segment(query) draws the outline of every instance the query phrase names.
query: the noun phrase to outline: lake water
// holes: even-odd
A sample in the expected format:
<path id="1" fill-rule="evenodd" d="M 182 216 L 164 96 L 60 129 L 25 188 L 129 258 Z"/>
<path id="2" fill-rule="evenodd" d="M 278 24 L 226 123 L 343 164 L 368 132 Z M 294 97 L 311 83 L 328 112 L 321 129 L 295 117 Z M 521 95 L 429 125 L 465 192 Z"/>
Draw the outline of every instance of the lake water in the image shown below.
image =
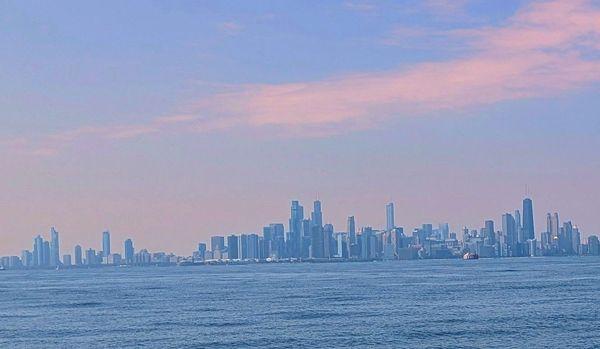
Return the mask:
<path id="1" fill-rule="evenodd" d="M 364 263 L 253 265 L 185 267 L 107 268 L 84 270 L 0 271 L 0 348 L 25 347 L 80 347 L 241 348 L 348 348 L 352 347 L 395 348 L 403 347 L 434 348 L 540 348 L 545 347 L 600 348 L 600 257 L 575 258 L 530 258 L 510 259 L 397 261 Z"/>

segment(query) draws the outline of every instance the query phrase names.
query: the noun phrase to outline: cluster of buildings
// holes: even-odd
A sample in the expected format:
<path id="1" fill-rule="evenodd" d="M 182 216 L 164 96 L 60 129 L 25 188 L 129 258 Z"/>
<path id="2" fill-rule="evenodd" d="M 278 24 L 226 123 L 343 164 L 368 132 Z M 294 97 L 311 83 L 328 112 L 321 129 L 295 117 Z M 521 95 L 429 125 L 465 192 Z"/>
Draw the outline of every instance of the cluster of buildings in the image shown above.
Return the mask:
<path id="1" fill-rule="evenodd" d="M 354 216 L 349 217 L 344 231 L 336 231 L 331 223 L 324 223 L 321 201 L 314 201 L 311 214 L 305 214 L 303 206 L 297 201 L 292 201 L 288 226 L 281 223 L 272 223 L 262 229 L 262 235 L 254 233 L 211 236 L 210 247 L 205 243 L 199 243 L 192 256 L 183 257 L 161 252 L 150 253 L 145 249 L 136 252 L 131 238 L 124 241 L 123 254 L 111 252 L 110 231 L 102 232 L 102 250 L 84 249 L 80 245 L 75 246 L 73 254 L 60 255 L 59 234 L 53 227 L 50 232 L 50 241 L 46 241 L 39 234 L 34 240 L 32 250 L 24 250 L 20 256 L 9 256 L 0 258 L 0 268 L 52 268 L 91 267 L 107 265 L 180 265 L 259 262 L 304 261 L 355 261 L 458 258 L 467 253 L 476 254 L 482 258 L 540 256 L 600 255 L 600 243 L 597 236 L 591 235 L 584 242 L 578 228 L 569 221 L 561 224 L 558 213 L 547 214 L 546 229 L 536 236 L 532 199 L 524 198 L 522 209 L 502 215 L 500 227 L 492 220 L 487 220 L 480 229 L 463 228 L 460 240 L 456 232 L 451 232 L 448 223 L 443 223 L 435 227 L 431 224 L 424 224 L 409 233 L 395 224 L 394 203 L 386 204 L 386 229 L 375 229 L 368 226 L 357 229 Z"/>

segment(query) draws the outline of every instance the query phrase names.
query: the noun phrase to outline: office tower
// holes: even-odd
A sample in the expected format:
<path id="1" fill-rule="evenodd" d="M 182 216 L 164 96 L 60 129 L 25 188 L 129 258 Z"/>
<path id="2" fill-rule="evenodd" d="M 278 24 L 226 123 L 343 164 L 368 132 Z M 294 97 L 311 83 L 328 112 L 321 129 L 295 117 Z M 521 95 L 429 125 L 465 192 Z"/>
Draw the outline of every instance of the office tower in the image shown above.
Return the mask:
<path id="1" fill-rule="evenodd" d="M 50 264 L 50 242 L 48 241 L 44 241 L 43 244 L 43 261 L 42 265 L 45 266 L 49 266 Z"/>
<path id="2" fill-rule="evenodd" d="M 211 239 L 211 251 L 221 251 L 225 250 L 225 244 L 224 240 L 225 240 L 223 236 L 212 236 Z"/>
<path id="3" fill-rule="evenodd" d="M 389 202 L 386 206 L 386 231 L 390 231 L 395 228 L 394 215 L 394 204 Z"/>
<path id="4" fill-rule="evenodd" d="M 335 254 L 335 247 L 333 238 L 334 228 L 332 224 L 325 224 L 323 228 L 323 236 L 324 254 L 324 258 L 329 258 L 333 255 Z"/>
<path id="5" fill-rule="evenodd" d="M 227 237 L 227 247 L 228 259 L 230 260 L 239 259 L 239 239 L 237 235 L 232 234 Z"/>
<path id="6" fill-rule="evenodd" d="M 102 235 L 102 246 L 103 250 L 102 251 L 102 255 L 105 259 L 107 257 L 111 254 L 110 241 L 110 233 L 107 229 L 107 231 L 104 231 Z"/>
<path id="7" fill-rule="evenodd" d="M 514 213 L 515 226 L 515 230 L 517 235 L 517 241 L 518 243 L 522 244 L 524 243 L 526 239 L 525 240 L 522 224 L 522 220 L 521 213 L 519 210 L 515 210 Z"/>
<path id="8" fill-rule="evenodd" d="M 294 257 L 297 258 L 301 257 L 302 251 L 302 226 L 304 218 L 304 213 L 303 208 L 298 201 L 292 201 L 291 206 L 291 210 L 289 222 L 289 228 L 290 236 L 289 247 L 290 257 Z"/>
<path id="9" fill-rule="evenodd" d="M 577 255 L 581 254 L 581 236 L 579 230 L 577 226 L 574 226 L 573 229 L 571 243 L 572 243 L 572 247 L 571 247 L 573 254 Z"/>
<path id="10" fill-rule="evenodd" d="M 315 200 L 313 206 L 313 211 L 311 214 L 311 222 L 313 226 L 322 227 L 323 225 L 323 218 L 321 206 L 321 202 L 319 200 Z"/>
<path id="11" fill-rule="evenodd" d="M 323 227 L 316 225 L 312 225 L 311 230 L 310 253 L 311 258 L 324 258 L 325 254 L 324 249 L 324 240 Z"/>
<path id="12" fill-rule="evenodd" d="M 97 260 L 96 262 L 97 257 L 96 252 L 95 250 L 90 248 L 91 249 L 86 250 L 85 259 L 85 264 L 89 266 L 92 266 L 97 264 Z"/>
<path id="13" fill-rule="evenodd" d="M 559 246 L 563 253 L 568 255 L 574 254 L 573 247 L 573 223 L 569 222 L 563 222 L 562 233 L 559 239 Z"/>
<path id="14" fill-rule="evenodd" d="M 449 224 L 447 223 L 441 223 L 443 224 L 439 224 L 439 229 L 441 241 L 442 240 L 446 241 L 449 237 Z"/>
<path id="15" fill-rule="evenodd" d="M 82 248 L 80 245 L 76 245 L 74 249 L 75 263 L 76 266 L 81 266 L 83 263 L 82 252 Z"/>
<path id="16" fill-rule="evenodd" d="M 422 224 L 422 229 L 424 232 L 426 238 L 431 237 L 431 236 L 433 233 L 433 225 L 431 224 Z"/>
<path id="17" fill-rule="evenodd" d="M 43 238 L 39 235 L 34 239 L 33 254 L 33 265 L 36 266 L 41 266 L 43 265 L 44 257 L 44 249 L 43 247 L 44 243 Z"/>
<path id="18" fill-rule="evenodd" d="M 126 239 L 124 243 L 124 249 L 125 263 L 128 264 L 133 264 L 135 256 L 133 243 L 131 239 Z"/>
<path id="19" fill-rule="evenodd" d="M 558 239 L 560 232 L 560 227 L 559 216 L 557 212 L 555 212 L 552 217 L 552 221 L 551 228 L 552 226 L 552 231 L 550 231 L 551 235 L 553 239 L 558 240 Z"/>
<path id="20" fill-rule="evenodd" d="M 244 234 L 241 234 L 239 238 L 239 251 L 238 253 L 239 259 L 244 260 L 248 258 L 248 235 Z"/>
<path id="21" fill-rule="evenodd" d="M 514 218 L 511 214 L 507 213 L 502 216 L 502 230 L 503 234 L 506 239 L 507 251 L 508 256 L 519 256 L 518 243 L 518 238 L 516 230 L 516 223 Z"/>
<path id="22" fill-rule="evenodd" d="M 352 245 L 356 244 L 356 236 L 355 217 L 350 215 L 347 219 L 347 231 L 350 245 L 351 244 Z"/>
<path id="23" fill-rule="evenodd" d="M 373 235 L 373 231 L 371 227 L 364 227 L 361 232 L 359 237 L 360 241 L 361 249 L 360 257 L 364 260 L 368 260 L 374 258 L 372 254 Z"/>
<path id="24" fill-rule="evenodd" d="M 488 245 L 494 245 L 495 243 L 495 234 L 494 221 L 490 220 L 486 220 L 485 223 L 485 244 Z"/>
<path id="25" fill-rule="evenodd" d="M 250 259 L 259 259 L 261 258 L 260 249 L 260 239 L 258 235 L 256 234 L 250 234 L 248 235 L 247 244 L 247 258 Z"/>
<path id="26" fill-rule="evenodd" d="M 205 260 L 206 258 L 207 245 L 204 243 L 199 243 L 198 246 L 197 250 L 198 252 L 198 256 L 201 260 Z"/>
<path id="27" fill-rule="evenodd" d="M 270 258 L 272 255 L 273 247 L 274 245 L 273 238 L 270 226 L 266 226 L 264 227 L 263 228 L 263 238 L 262 245 L 261 249 L 264 254 L 264 258 Z"/>
<path id="28" fill-rule="evenodd" d="M 71 259 L 71 255 L 67 254 L 66 254 L 62 256 L 64 257 L 63 258 L 62 262 L 64 266 L 69 267 L 72 265 Z"/>
<path id="29" fill-rule="evenodd" d="M 50 233 L 51 237 L 50 248 L 50 253 L 49 262 L 50 266 L 51 266 L 55 267 L 60 265 L 59 248 L 59 237 L 58 232 L 54 229 L 56 228 L 52 227 Z"/>
<path id="30" fill-rule="evenodd" d="M 597 235 L 592 235 L 588 237 L 588 253 L 589 255 L 598 256 L 600 255 L 600 240 Z"/>
<path id="31" fill-rule="evenodd" d="M 271 232 L 273 241 L 272 248 L 273 255 L 279 258 L 285 258 L 286 254 L 285 237 L 285 229 L 284 224 L 278 223 L 273 223 L 269 225 Z"/>
<path id="32" fill-rule="evenodd" d="M 23 250 L 21 254 L 21 260 L 24 267 L 32 267 L 33 265 L 33 254 L 28 250 Z"/>
<path id="33" fill-rule="evenodd" d="M 572 246 L 573 236 L 573 224 L 569 221 L 563 223 L 563 227 L 561 228 L 561 232 L 559 235 L 559 248 L 562 254 L 570 255 L 574 253 Z"/>
<path id="34" fill-rule="evenodd" d="M 529 198 L 525 198 L 523 201 L 523 236 L 524 240 L 535 239 L 534 218 L 533 213 L 533 209 L 532 200 Z"/>

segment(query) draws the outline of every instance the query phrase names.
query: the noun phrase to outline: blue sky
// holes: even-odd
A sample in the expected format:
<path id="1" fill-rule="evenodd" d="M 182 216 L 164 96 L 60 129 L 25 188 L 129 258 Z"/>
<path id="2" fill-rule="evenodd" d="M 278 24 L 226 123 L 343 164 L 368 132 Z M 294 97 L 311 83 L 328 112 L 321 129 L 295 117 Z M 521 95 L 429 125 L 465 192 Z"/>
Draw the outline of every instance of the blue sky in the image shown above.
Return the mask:
<path id="1" fill-rule="evenodd" d="M 290 1 L 54 2 L 4 1 L 0 8 L 0 112 L 0 148 L 3 238 L 0 254 L 27 248 L 33 235 L 57 225 L 66 249 L 78 242 L 97 248 L 101 229 L 111 228 L 116 241 L 132 236 L 141 247 L 185 252 L 210 235 L 257 231 L 266 223 L 287 221 L 290 199 L 301 199 L 307 208 L 317 194 L 324 202 L 325 219 L 343 231 L 346 215 L 357 215 L 358 225 L 384 225 L 384 204 L 391 199 L 396 203 L 397 219 L 407 230 L 422 223 L 449 221 L 455 232 L 465 224 L 476 229 L 489 217 L 498 221 L 503 212 L 517 209 L 527 186 L 534 199 L 538 231 L 543 230 L 545 212 L 557 210 L 580 226 L 585 234 L 600 232 L 596 216 L 600 201 L 599 118 L 600 45 L 600 7 L 597 1 L 389 1 L 388 2 L 334 1 Z"/>

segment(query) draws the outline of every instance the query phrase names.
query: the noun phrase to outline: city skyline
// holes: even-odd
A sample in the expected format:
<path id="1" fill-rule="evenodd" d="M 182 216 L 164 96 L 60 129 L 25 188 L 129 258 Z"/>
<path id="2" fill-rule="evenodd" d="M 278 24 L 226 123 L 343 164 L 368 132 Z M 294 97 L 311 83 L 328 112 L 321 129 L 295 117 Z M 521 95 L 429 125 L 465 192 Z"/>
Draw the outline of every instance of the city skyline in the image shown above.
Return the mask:
<path id="1" fill-rule="evenodd" d="M 30 245 L 31 236 L 57 225 L 62 234 L 60 249 L 97 243 L 97 234 L 110 227 L 113 239 L 147 240 L 146 247 L 185 253 L 191 240 L 208 239 L 215 231 L 242 232 L 270 221 L 289 222 L 285 199 L 312 202 L 316 196 L 324 198 L 328 219 L 336 228 L 345 226 L 348 215 L 355 215 L 358 228 L 365 222 L 385 226 L 385 213 L 380 207 L 393 200 L 396 222 L 415 227 L 424 222 L 448 222 L 453 229 L 461 225 L 477 226 L 482 218 L 513 210 L 514 198 L 529 194 L 536 199 L 535 223 L 545 222 L 545 212 L 563 212 L 586 232 L 600 232 L 600 157 L 596 156 L 600 145 L 600 58 L 598 48 L 600 5 L 596 0 L 559 1 L 409 0 L 402 2 L 347 0 L 324 2 L 251 1 L 243 2 L 199 2 L 175 1 L 137 6 L 129 2 L 97 3 L 88 2 L 44 3 L 11 0 L 0 3 L 0 20 L 5 24 L 0 40 L 0 79 L 0 188 L 1 256 Z"/>
<path id="2" fill-rule="evenodd" d="M 198 243 L 192 259 L 209 260 L 264 260 L 268 258 L 281 259 L 329 259 L 333 258 L 354 259 L 411 259 L 422 258 L 448 258 L 470 252 L 486 257 L 513 257 L 563 255 L 598 254 L 598 236 L 592 232 L 585 233 L 570 220 L 561 221 L 557 212 L 546 214 L 546 227 L 539 231 L 535 231 L 533 199 L 525 196 L 521 208 L 502 214 L 498 226 L 493 219 L 485 219 L 481 228 L 465 226 L 455 230 L 446 223 L 431 224 L 426 222 L 411 230 L 395 223 L 394 202 L 385 204 L 385 228 L 366 224 L 357 230 L 355 216 L 348 216 L 346 226 L 338 229 L 323 219 L 322 201 L 316 199 L 309 214 L 297 199 L 291 201 L 288 225 L 277 223 L 269 223 L 263 227 L 261 236 L 259 229 L 242 232 L 225 232 Z M 79 243 L 73 247 L 73 254 L 67 253 L 61 256 L 58 232 L 55 227 L 50 227 L 50 241 L 44 241 L 41 234 L 34 238 L 32 251 L 23 250 L 20 256 L 5 256 L 1 262 L 4 267 L 19 265 L 30 267 L 90 266 L 105 264 L 121 264 L 168 263 L 180 264 L 189 254 L 173 254 L 174 251 L 152 251 L 142 247 L 140 253 L 136 253 L 132 239 L 128 238 L 123 241 L 122 253 L 115 252 L 115 248 L 111 246 L 111 234 L 109 230 L 103 231 L 101 237 L 101 250 L 96 250 L 93 245 L 84 249 Z M 387 243 L 391 243 L 390 251 L 385 247 Z"/>

